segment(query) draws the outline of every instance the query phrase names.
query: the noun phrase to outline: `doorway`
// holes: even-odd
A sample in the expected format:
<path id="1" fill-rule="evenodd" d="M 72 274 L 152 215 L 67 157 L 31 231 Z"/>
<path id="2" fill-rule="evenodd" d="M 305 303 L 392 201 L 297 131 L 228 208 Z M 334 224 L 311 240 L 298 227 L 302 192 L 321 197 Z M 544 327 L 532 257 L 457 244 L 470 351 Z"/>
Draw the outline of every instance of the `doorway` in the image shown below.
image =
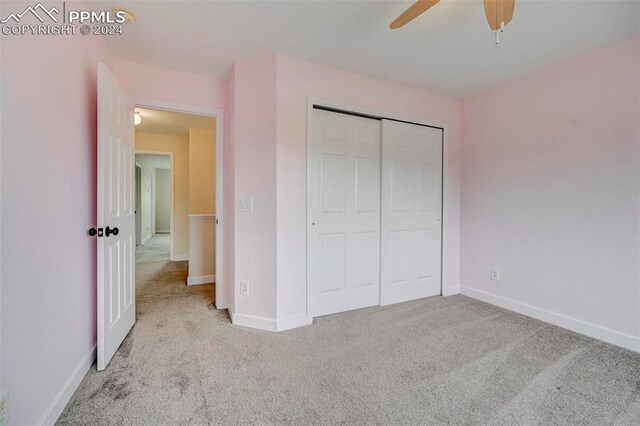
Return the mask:
<path id="1" fill-rule="evenodd" d="M 186 275 L 183 280 L 187 285 L 216 284 L 216 242 L 217 160 L 217 134 L 218 120 L 211 116 L 171 111 L 165 109 L 136 106 L 135 142 L 137 163 L 142 166 L 142 206 L 141 225 L 143 247 L 151 237 L 157 254 L 163 241 L 169 241 L 169 260 L 177 262 L 187 262 Z M 140 250 L 144 254 L 150 250 Z M 168 239 L 162 237 L 166 234 Z"/>
<path id="2" fill-rule="evenodd" d="M 142 175 L 141 174 L 142 170 L 140 166 L 136 164 L 135 179 L 136 190 L 135 193 L 136 200 L 135 213 L 136 242 L 136 246 L 140 245 L 142 240 L 141 223 L 141 202 L 142 192 L 141 179 Z"/>
<path id="3" fill-rule="evenodd" d="M 174 212 L 173 203 L 173 188 L 171 184 L 173 175 L 173 157 L 172 153 L 163 154 L 159 153 L 147 153 L 140 151 L 135 153 L 136 171 L 136 238 L 140 240 L 136 247 L 136 263 L 150 259 L 163 260 L 170 260 L 174 237 L 171 224 Z"/>
<path id="4" fill-rule="evenodd" d="M 212 276 L 219 285 L 215 285 L 215 309 L 226 309 L 223 280 L 223 197 L 224 119 L 222 110 L 148 100 L 133 100 L 104 63 L 98 63 L 98 92 L 97 185 L 97 229 L 90 230 L 90 235 L 97 238 L 97 368 L 101 371 L 105 368 L 136 321 L 135 276 L 136 272 L 135 253 L 137 238 L 137 228 L 143 230 L 142 224 L 136 227 L 136 180 L 135 151 L 141 149 L 135 137 L 135 130 L 146 118 L 136 109 L 143 108 L 158 112 L 181 113 L 215 120 L 215 163 L 213 187 L 213 198 L 218 211 L 212 215 L 215 235 L 215 254 L 205 256 L 208 260 L 213 256 L 216 273 Z M 177 211 L 174 211 L 169 234 L 177 237 Z M 170 247 L 170 257 L 178 258 L 176 237 Z M 189 252 L 184 250 L 182 261 L 189 260 Z M 175 171 L 176 160 L 170 169 Z M 141 234 L 140 243 L 144 242 Z"/>

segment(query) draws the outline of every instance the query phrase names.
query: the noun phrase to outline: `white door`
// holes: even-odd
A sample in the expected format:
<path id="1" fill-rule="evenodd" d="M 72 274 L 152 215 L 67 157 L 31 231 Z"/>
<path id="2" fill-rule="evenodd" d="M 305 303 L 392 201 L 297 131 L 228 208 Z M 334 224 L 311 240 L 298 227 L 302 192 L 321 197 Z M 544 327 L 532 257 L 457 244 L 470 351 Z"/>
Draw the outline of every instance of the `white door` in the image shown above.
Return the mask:
<path id="1" fill-rule="evenodd" d="M 313 114 L 313 133 L 310 149 L 310 166 L 308 228 L 308 255 L 309 311 L 312 317 L 366 307 L 379 304 L 380 155 L 380 121 L 376 120 L 314 109 Z"/>
<path id="2" fill-rule="evenodd" d="M 441 294 L 441 223 L 442 201 L 442 161 L 443 131 L 440 129 L 388 120 L 382 120 L 382 217 L 381 240 L 381 304 L 386 305 Z"/>
<path id="3" fill-rule="evenodd" d="M 135 321 L 135 232 L 134 169 L 135 165 L 134 142 L 134 104 L 104 64 L 99 64 L 98 71 L 98 158 L 97 189 L 97 222 L 99 229 L 97 241 L 97 337 L 97 370 L 104 369 L 132 327 Z"/>

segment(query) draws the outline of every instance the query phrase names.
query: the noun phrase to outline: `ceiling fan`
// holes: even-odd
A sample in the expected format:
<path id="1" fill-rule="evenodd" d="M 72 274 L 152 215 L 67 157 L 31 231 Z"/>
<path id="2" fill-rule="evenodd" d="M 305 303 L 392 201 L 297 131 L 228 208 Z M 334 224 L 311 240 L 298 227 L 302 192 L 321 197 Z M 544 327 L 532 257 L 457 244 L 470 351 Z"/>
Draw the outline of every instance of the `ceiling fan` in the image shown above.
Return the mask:
<path id="1" fill-rule="evenodd" d="M 504 31 L 504 27 L 512 20 L 515 6 L 515 0 L 484 0 L 484 8 L 486 17 L 491 30 L 495 31 L 496 35 L 496 44 L 499 44 L 499 33 Z M 390 25 L 390 29 L 396 29 L 405 25 L 441 1 L 439 0 L 418 0 L 395 20 Z"/>

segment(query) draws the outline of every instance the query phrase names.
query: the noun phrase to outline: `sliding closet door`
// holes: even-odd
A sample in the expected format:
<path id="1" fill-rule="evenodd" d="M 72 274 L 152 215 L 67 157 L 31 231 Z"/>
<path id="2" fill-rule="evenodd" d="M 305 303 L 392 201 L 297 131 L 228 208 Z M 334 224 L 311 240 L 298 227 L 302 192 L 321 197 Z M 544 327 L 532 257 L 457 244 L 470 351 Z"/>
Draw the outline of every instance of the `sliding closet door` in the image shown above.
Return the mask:
<path id="1" fill-rule="evenodd" d="M 382 199 L 381 256 L 381 304 L 386 305 L 441 294 L 441 243 L 442 163 L 443 130 L 439 129 L 387 120 L 382 120 Z"/>
<path id="2" fill-rule="evenodd" d="M 315 109 L 313 113 L 313 131 L 310 149 L 310 176 L 308 224 L 308 253 L 309 313 L 313 317 L 371 306 L 379 304 L 379 291 L 380 167 L 380 121 L 376 120 Z"/>

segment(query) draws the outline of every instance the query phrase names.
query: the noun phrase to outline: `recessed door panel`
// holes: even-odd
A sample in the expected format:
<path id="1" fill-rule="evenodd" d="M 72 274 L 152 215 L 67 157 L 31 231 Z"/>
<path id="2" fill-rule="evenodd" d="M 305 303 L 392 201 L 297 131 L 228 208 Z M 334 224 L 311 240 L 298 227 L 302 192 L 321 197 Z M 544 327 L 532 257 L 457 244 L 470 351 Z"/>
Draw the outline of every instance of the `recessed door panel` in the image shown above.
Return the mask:
<path id="1" fill-rule="evenodd" d="M 379 190 L 379 159 L 371 158 L 355 158 L 355 202 L 356 200 L 355 211 L 358 213 L 376 213 L 379 209 L 379 201 L 380 197 Z"/>
<path id="2" fill-rule="evenodd" d="M 397 161 L 391 161 L 387 176 L 390 188 L 390 196 L 391 210 L 394 212 L 408 212 L 410 207 L 411 187 L 411 161 L 399 160 Z"/>
<path id="3" fill-rule="evenodd" d="M 416 255 L 415 259 L 416 263 L 416 276 L 418 279 L 433 278 L 437 273 L 438 266 L 436 262 L 438 258 L 439 244 L 437 231 L 432 229 L 419 229 L 415 231 L 416 243 Z"/>
<path id="4" fill-rule="evenodd" d="M 321 155 L 321 181 L 320 183 L 322 195 L 322 209 L 323 213 L 345 213 L 346 191 L 346 160 L 345 156 L 331 155 Z"/>
<path id="5" fill-rule="evenodd" d="M 378 232 L 359 232 L 354 234 L 354 239 L 356 278 L 355 287 L 378 286 L 378 264 L 377 260 L 379 255 L 379 241 Z"/>
<path id="6" fill-rule="evenodd" d="M 120 290 L 118 285 L 120 273 L 120 249 L 119 242 L 115 241 L 108 245 L 108 268 L 106 276 L 108 278 L 108 298 L 109 326 L 111 327 L 120 317 L 120 309 L 119 296 Z"/>
<path id="7" fill-rule="evenodd" d="M 409 281 L 410 277 L 410 270 L 411 258 L 413 254 L 410 250 L 410 241 L 411 235 L 409 230 L 394 230 L 389 233 L 389 241 L 390 249 L 388 255 L 385 259 L 387 261 L 390 272 L 390 281 L 394 284 L 405 283 Z"/>
<path id="8" fill-rule="evenodd" d="M 321 236 L 321 292 L 324 293 L 344 290 L 345 286 L 345 234 L 326 234 Z"/>

